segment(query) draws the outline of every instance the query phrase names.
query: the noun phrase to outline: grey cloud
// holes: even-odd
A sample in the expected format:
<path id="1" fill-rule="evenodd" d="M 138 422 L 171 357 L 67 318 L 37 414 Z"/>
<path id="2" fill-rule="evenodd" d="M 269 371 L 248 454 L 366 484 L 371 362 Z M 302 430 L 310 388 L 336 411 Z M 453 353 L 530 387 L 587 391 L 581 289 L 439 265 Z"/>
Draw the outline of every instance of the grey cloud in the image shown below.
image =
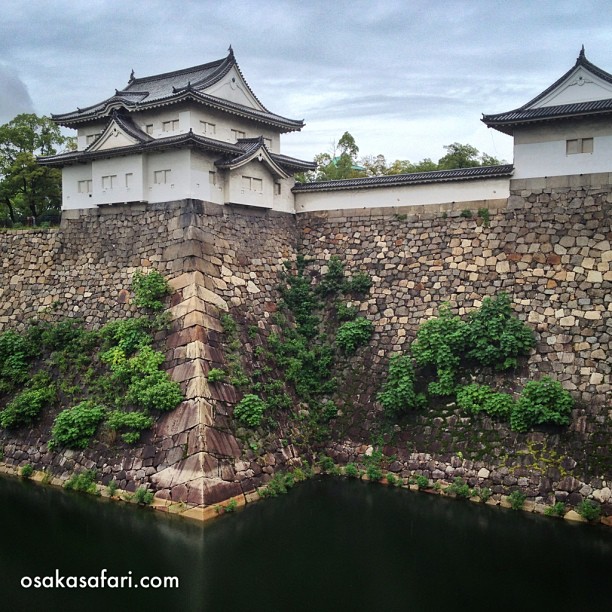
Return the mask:
<path id="1" fill-rule="evenodd" d="M 33 112 L 33 104 L 26 86 L 16 73 L 8 67 L 0 64 L 0 124 L 6 123 L 12 119 L 18 114 L 23 113 L 29 113 Z"/>

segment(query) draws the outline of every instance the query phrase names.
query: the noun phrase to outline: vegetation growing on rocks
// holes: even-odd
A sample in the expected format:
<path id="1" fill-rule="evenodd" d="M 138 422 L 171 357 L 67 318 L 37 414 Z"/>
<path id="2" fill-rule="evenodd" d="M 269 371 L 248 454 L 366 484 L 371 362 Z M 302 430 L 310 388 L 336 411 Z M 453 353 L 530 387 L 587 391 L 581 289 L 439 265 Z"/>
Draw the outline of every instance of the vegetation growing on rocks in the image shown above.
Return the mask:
<path id="1" fill-rule="evenodd" d="M 533 331 L 512 314 L 510 299 L 505 293 L 493 298 L 485 298 L 481 307 L 472 311 L 464 318 L 453 314 L 448 305 L 441 306 L 438 317 L 428 320 L 419 327 L 409 354 L 392 357 L 389 364 L 389 373 L 378 398 L 387 416 L 397 416 L 406 410 L 422 406 L 427 402 L 414 391 L 418 384 L 426 384 L 430 396 L 456 396 L 457 405 L 466 412 L 473 414 L 482 413 L 494 418 L 508 421 L 514 431 L 525 432 L 537 425 L 547 424 L 568 425 L 573 402 L 571 396 L 559 383 L 548 377 L 527 383 L 517 400 L 509 393 L 498 392 L 490 386 L 473 383 L 460 385 L 461 379 L 484 367 L 500 371 L 516 368 L 520 357 L 527 355 L 535 343 Z M 415 372 L 412 359 L 420 370 Z"/>
<path id="2" fill-rule="evenodd" d="M 32 427 L 45 412 L 60 409 L 51 428 L 50 449 L 67 448 L 82 449 L 88 446 L 101 425 L 106 431 L 119 431 L 123 440 L 129 444 L 138 441 L 141 431 L 152 426 L 155 412 L 171 410 L 183 400 L 180 388 L 160 369 L 165 356 L 153 348 L 153 335 L 165 325 L 164 318 L 156 315 L 136 317 L 108 323 L 99 330 L 88 330 L 81 321 L 75 319 L 56 322 L 32 321 L 25 333 L 18 335 L 10 330 L 0 334 L 0 401 L 3 407 L 0 413 L 0 426 L 7 428 Z M 135 298 L 150 313 L 158 312 L 169 289 L 165 279 L 157 272 L 135 275 L 133 287 Z"/>

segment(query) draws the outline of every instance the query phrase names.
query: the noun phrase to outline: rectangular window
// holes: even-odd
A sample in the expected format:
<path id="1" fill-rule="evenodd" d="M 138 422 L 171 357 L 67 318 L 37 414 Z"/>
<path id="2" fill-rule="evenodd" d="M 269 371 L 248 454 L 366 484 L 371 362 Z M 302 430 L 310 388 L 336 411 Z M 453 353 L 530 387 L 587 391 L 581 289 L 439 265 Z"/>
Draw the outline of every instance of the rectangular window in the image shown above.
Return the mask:
<path id="1" fill-rule="evenodd" d="M 170 179 L 171 169 L 160 170 L 154 171 L 154 184 L 165 184 L 170 183 Z"/>
<path id="2" fill-rule="evenodd" d="M 215 124 L 204 121 L 200 121 L 201 130 L 202 134 L 207 135 L 215 135 L 216 131 L 216 126 Z"/>
<path id="3" fill-rule="evenodd" d="M 81 193 L 91 193 L 92 191 L 92 180 L 81 180 L 79 181 L 78 182 L 78 192 Z"/>
<path id="4" fill-rule="evenodd" d="M 133 185 L 133 173 L 126 173 L 125 176 L 125 187 L 128 189 L 132 187 Z"/>
<path id="5" fill-rule="evenodd" d="M 265 146 L 269 149 L 271 149 L 272 145 L 272 140 L 269 138 L 264 137 L 263 139 Z"/>
<path id="6" fill-rule="evenodd" d="M 102 189 L 112 189 L 115 187 L 117 183 L 116 184 L 117 175 L 109 175 L 105 176 L 102 176 Z"/>
<path id="7" fill-rule="evenodd" d="M 574 154 L 589 153 L 593 153 L 593 138 L 588 138 L 570 139 L 566 141 L 566 154 L 569 155 Z"/>
<path id="8" fill-rule="evenodd" d="M 86 137 L 86 143 L 88 146 L 97 140 L 97 139 L 100 135 L 100 133 L 96 133 L 94 134 L 88 134 Z"/>
<path id="9" fill-rule="evenodd" d="M 149 124 L 145 125 L 145 132 L 150 135 L 153 133 L 153 124 Z"/>
<path id="10" fill-rule="evenodd" d="M 235 140 L 241 139 L 246 137 L 246 136 L 245 132 L 240 130 L 232 129 L 232 134 Z"/>
<path id="11" fill-rule="evenodd" d="M 171 120 L 162 122 L 162 131 L 165 132 L 170 132 L 177 131 L 179 128 L 179 121 L 178 119 L 175 119 Z"/>
<path id="12" fill-rule="evenodd" d="M 279 183 L 275 183 L 274 186 L 274 191 L 275 195 L 281 195 L 281 184 Z"/>
<path id="13" fill-rule="evenodd" d="M 209 183 L 212 185 L 216 185 L 216 172 L 212 171 L 209 171 Z"/>
<path id="14" fill-rule="evenodd" d="M 246 176 L 242 175 L 242 187 L 243 191 L 250 191 L 259 193 L 263 193 L 263 180 L 259 178 Z"/>

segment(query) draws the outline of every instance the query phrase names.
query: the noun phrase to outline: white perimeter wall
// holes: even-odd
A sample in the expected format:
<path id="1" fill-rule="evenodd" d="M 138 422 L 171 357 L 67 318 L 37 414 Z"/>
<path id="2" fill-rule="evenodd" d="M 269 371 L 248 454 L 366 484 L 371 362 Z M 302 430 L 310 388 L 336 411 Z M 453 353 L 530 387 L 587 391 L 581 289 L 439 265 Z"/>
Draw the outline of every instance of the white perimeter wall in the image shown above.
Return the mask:
<path id="1" fill-rule="evenodd" d="M 297 213 L 324 210 L 336 210 L 356 208 L 374 208 L 437 204 L 456 202 L 470 202 L 484 200 L 504 199 L 509 197 L 509 178 L 499 178 L 416 185 L 408 185 L 392 187 L 374 187 L 337 191 L 299 192 L 295 193 L 295 209 Z"/>

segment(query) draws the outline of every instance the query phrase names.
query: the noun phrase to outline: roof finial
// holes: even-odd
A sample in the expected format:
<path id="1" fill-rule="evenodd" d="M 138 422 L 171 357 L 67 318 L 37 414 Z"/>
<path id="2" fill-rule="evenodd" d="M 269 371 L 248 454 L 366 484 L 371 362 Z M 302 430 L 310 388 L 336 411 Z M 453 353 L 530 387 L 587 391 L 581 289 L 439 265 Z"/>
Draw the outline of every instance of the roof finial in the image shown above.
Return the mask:
<path id="1" fill-rule="evenodd" d="M 134 80 L 135 78 L 134 68 L 133 70 L 132 68 L 129 80 L 130 82 Z"/>
<path id="2" fill-rule="evenodd" d="M 580 53 L 579 55 L 579 59 L 585 59 L 585 51 L 584 44 L 582 44 Z"/>
<path id="3" fill-rule="evenodd" d="M 228 49 L 229 55 L 229 56 L 233 57 L 234 54 L 233 51 L 232 45 L 230 44 Z"/>

